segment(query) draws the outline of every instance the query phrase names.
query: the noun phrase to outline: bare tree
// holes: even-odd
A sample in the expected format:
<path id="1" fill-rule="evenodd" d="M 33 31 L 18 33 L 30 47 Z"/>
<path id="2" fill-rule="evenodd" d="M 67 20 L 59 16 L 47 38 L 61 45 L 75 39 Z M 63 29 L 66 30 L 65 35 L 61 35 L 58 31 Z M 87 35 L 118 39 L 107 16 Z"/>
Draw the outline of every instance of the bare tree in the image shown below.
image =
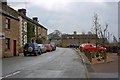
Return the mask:
<path id="1" fill-rule="evenodd" d="M 106 36 L 107 32 L 108 24 L 106 22 L 105 29 L 102 30 L 101 26 L 99 22 L 99 18 L 98 14 L 95 14 L 94 17 L 93 24 L 93 28 L 90 29 L 92 29 L 92 33 L 93 31 L 96 35 L 96 47 L 98 43 L 98 38 L 102 38 L 102 42 L 104 46 L 105 42 L 107 35 Z"/>
<path id="2" fill-rule="evenodd" d="M 104 39 L 106 37 L 106 33 L 108 26 L 108 24 L 105 25 L 104 34 Z"/>
<path id="3" fill-rule="evenodd" d="M 106 22 L 105 28 L 102 32 L 102 28 L 101 31 L 102 39 L 103 47 L 106 42 L 106 35 L 107 31 L 106 33 L 108 26 L 108 24 Z"/>
<path id="4" fill-rule="evenodd" d="M 101 28 L 99 28 L 100 26 L 99 21 L 98 14 L 96 14 L 94 15 L 93 26 L 94 28 L 93 29 L 95 30 L 96 38 L 96 48 L 97 50 L 98 40 L 98 36 L 99 32 L 97 31 Z"/>

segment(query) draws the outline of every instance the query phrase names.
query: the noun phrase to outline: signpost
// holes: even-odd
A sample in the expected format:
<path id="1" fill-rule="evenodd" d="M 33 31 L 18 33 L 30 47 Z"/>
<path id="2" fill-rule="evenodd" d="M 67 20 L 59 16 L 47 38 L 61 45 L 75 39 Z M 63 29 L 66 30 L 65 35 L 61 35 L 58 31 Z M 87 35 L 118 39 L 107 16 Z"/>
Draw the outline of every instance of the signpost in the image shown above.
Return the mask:
<path id="1" fill-rule="evenodd" d="M 5 33 L 0 33 L 0 40 L 6 39 L 5 38 Z"/>

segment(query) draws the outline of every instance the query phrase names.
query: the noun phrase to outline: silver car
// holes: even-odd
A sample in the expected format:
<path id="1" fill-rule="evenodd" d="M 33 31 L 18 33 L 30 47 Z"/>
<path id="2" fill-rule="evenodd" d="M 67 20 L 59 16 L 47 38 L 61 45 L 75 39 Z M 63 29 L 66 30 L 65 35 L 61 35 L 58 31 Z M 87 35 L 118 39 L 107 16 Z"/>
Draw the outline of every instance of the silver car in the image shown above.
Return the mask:
<path id="1" fill-rule="evenodd" d="M 44 44 L 38 44 L 38 47 L 40 47 L 42 53 L 46 53 L 46 48 Z"/>

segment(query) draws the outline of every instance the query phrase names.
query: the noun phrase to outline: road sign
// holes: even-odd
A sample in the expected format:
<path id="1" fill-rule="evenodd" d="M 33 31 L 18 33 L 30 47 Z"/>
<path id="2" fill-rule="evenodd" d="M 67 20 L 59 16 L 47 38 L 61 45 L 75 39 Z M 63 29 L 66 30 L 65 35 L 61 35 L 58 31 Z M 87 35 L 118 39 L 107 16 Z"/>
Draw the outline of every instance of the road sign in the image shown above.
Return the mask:
<path id="1" fill-rule="evenodd" d="M 5 33 L 0 33 L 0 40 L 5 39 Z"/>

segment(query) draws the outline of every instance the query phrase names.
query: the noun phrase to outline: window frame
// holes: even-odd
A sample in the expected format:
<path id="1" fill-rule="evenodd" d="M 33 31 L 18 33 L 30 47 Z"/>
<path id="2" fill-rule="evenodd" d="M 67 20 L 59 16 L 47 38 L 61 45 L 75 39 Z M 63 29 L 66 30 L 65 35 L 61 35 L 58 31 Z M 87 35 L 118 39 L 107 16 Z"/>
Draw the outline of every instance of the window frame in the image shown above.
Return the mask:
<path id="1" fill-rule="evenodd" d="M 5 47 L 6 49 L 10 49 L 10 38 L 6 38 L 5 41 Z"/>
<path id="2" fill-rule="evenodd" d="M 10 29 L 10 19 L 8 18 L 6 18 L 5 23 L 5 29 Z"/>

